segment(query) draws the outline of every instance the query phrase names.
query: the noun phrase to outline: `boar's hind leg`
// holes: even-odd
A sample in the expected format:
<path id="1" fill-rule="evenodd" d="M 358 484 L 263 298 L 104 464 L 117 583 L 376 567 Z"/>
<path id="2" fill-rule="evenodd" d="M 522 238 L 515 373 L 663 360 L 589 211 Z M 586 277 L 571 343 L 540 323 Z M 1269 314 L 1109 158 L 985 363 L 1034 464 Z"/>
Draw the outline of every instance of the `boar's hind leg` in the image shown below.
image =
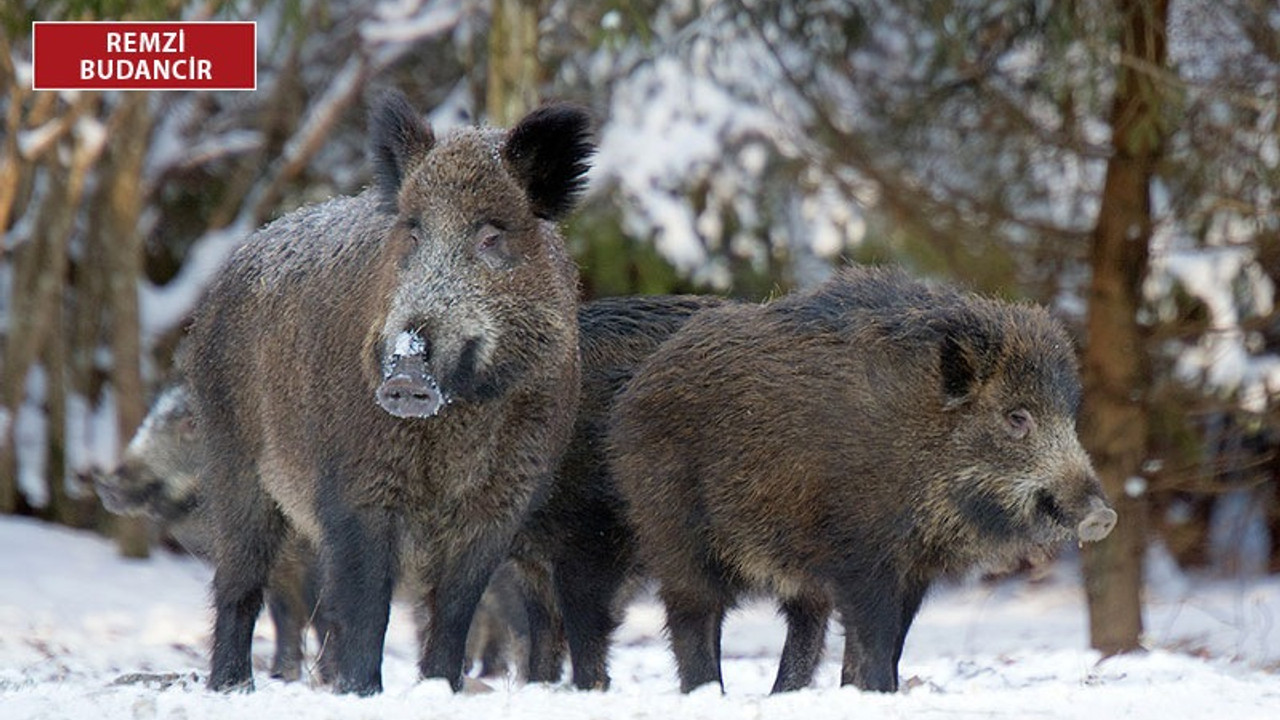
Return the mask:
<path id="1" fill-rule="evenodd" d="M 527 682 L 542 683 L 555 683 L 560 680 L 563 664 L 563 616 L 556 604 L 552 589 L 551 574 L 544 563 L 522 558 L 518 563 L 522 597 L 528 625 L 528 665 L 526 676 Z"/>
<path id="2" fill-rule="evenodd" d="M 777 676 L 771 692 L 775 693 L 792 691 L 808 687 L 822 653 L 827 621 L 831 610 L 831 602 L 822 595 L 802 596 L 781 601 L 781 607 L 788 629 Z"/>
<path id="3" fill-rule="evenodd" d="M 892 579 L 865 579 L 853 589 L 841 588 L 838 600 L 846 635 L 841 685 L 852 684 L 864 690 L 894 693 L 898 688 L 898 665 L 907 632 L 921 603 L 925 590 L 924 586 L 902 588 Z"/>
<path id="4" fill-rule="evenodd" d="M 299 680 L 301 676 L 302 652 L 301 646 L 304 614 L 280 592 L 272 590 L 267 592 L 267 607 L 275 629 L 276 639 L 276 649 L 270 672 L 271 677 L 291 682 Z"/>
<path id="5" fill-rule="evenodd" d="M 720 662 L 721 656 L 721 633 L 727 603 L 713 594 L 680 592 L 661 589 L 660 594 L 666 607 L 667 625 L 681 683 L 681 692 L 687 693 L 705 684 L 715 683 L 723 690 Z"/>
<path id="6" fill-rule="evenodd" d="M 381 509 L 355 509 L 336 507 L 321 508 L 323 578 L 320 604 L 330 626 L 330 637 L 323 652 L 333 652 L 336 669 L 336 692 L 371 695 L 382 691 L 381 665 L 392 592 L 395 581 L 395 526 L 389 513 Z"/>
<path id="7" fill-rule="evenodd" d="M 315 587 L 308 588 L 308 575 L 313 574 L 314 562 L 310 548 L 293 533 L 279 552 L 269 577 L 266 595 L 268 610 L 276 631 L 276 652 L 271 669 L 271 677 L 295 682 L 301 678 L 304 634 L 315 608 Z"/>
<path id="8" fill-rule="evenodd" d="M 211 671 L 208 686 L 213 690 L 252 689 L 251 643 L 254 625 L 263 602 L 263 590 L 285 531 L 285 519 L 258 488 L 246 484 L 238 487 L 244 492 L 223 492 L 215 494 L 215 514 L 221 518 L 234 518 L 235 527 L 223 527 L 216 537 L 216 566 L 213 584 L 215 619 Z"/>
<path id="9" fill-rule="evenodd" d="M 510 550 L 512 531 L 482 533 L 469 549 L 458 556 L 448 558 L 436 572 L 432 588 L 432 603 L 428 638 L 419 663 L 420 676 L 425 679 L 444 678 L 456 693 L 462 689 L 467 634 L 477 605 L 494 571 Z"/>

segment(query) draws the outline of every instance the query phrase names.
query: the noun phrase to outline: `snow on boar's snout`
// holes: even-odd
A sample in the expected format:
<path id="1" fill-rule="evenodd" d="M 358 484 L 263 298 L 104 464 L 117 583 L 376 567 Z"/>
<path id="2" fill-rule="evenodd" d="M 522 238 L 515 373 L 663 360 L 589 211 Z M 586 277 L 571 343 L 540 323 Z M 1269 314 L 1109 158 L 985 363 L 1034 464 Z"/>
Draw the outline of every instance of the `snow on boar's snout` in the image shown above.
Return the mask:
<path id="1" fill-rule="evenodd" d="M 435 377 L 427 368 L 426 343 L 416 331 L 406 330 L 396 335 L 393 353 L 384 364 L 384 377 L 376 392 L 377 401 L 382 408 L 394 416 L 403 418 L 428 417 L 435 416 L 448 401 Z"/>

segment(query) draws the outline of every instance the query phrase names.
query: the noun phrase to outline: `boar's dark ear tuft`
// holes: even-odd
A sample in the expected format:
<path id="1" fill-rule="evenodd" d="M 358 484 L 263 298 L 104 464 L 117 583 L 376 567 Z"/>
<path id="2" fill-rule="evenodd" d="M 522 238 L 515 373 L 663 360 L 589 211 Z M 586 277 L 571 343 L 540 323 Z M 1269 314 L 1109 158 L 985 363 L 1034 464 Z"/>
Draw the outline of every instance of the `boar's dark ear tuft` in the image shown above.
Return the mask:
<path id="1" fill-rule="evenodd" d="M 400 186 L 411 167 L 429 151 L 434 143 L 434 136 L 429 125 L 422 120 L 402 92 L 395 90 L 388 90 L 379 97 L 372 110 L 369 123 L 371 164 L 376 188 L 384 204 L 393 210 L 396 206 L 396 199 Z"/>
<path id="2" fill-rule="evenodd" d="M 596 150 L 590 139 L 591 119 L 586 110 L 575 105 L 559 103 L 543 106 L 528 115 L 509 131 L 503 153 L 513 173 L 525 188 L 535 214 L 542 219 L 558 220 L 570 211 L 585 188 L 585 174 L 589 168 L 588 159 Z"/>
<path id="3" fill-rule="evenodd" d="M 977 389 L 993 374 L 998 360 L 999 340 L 979 325 L 970 321 L 960 320 L 944 329 L 939 350 L 939 366 L 946 408 L 950 409 L 965 404 Z"/>

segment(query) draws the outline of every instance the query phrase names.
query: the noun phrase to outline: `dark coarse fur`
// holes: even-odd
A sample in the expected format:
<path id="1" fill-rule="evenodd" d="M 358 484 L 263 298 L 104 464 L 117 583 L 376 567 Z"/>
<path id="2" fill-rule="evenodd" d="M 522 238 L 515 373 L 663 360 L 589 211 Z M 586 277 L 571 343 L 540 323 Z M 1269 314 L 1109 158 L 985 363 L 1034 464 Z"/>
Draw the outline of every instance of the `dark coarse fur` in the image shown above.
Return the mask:
<path id="1" fill-rule="evenodd" d="M 827 618 L 833 606 L 840 611 L 846 634 L 842 682 L 882 692 L 898 688 L 897 666 L 908 627 L 933 580 L 1056 543 L 1078 532 L 1084 540 L 1105 535 L 1115 521 L 1073 427 L 1080 391 L 1073 349 L 1063 329 L 1040 308 L 985 299 L 916 281 L 900 272 L 849 267 L 820 288 L 761 306 L 735 305 L 700 313 L 642 364 L 614 407 L 610 440 L 616 451 L 615 471 L 646 569 L 658 579 L 683 691 L 720 680 L 719 641 L 723 615 L 744 592 L 767 591 L 776 595 L 789 629 L 774 691 L 807 686 L 820 655 Z"/>
<path id="2" fill-rule="evenodd" d="M 249 644 L 263 586 L 281 539 L 292 526 L 317 545 L 322 573 L 321 607 L 334 629 L 326 650 L 335 654 L 338 692 L 373 693 L 381 690 L 381 661 L 391 593 L 401 566 L 414 572 L 432 623 L 418 663 L 423 678 L 443 678 L 460 690 L 466 631 L 491 572 L 508 553 L 513 535 L 548 481 L 569 437 L 579 391 L 575 270 L 554 223 L 579 194 L 589 151 L 587 114 L 565 105 L 533 112 L 511 131 L 462 129 L 437 140 L 401 95 L 382 98 L 369 119 L 375 186 L 363 194 L 297 210 L 255 233 L 235 254 L 212 285 L 191 328 L 188 376 L 210 449 L 209 498 L 218 527 L 214 595 L 215 623 L 210 688 L 252 687 Z M 407 351 L 417 360 L 417 379 L 439 391 L 424 411 L 392 415 L 379 392 Z M 415 337 L 411 352 L 400 340 Z"/>
<path id="3" fill-rule="evenodd" d="M 561 665 L 558 619 L 562 621 L 571 656 L 574 685 L 583 689 L 604 689 L 608 687 L 607 658 L 610 635 L 618 627 L 617 598 L 625 583 L 636 575 L 634 540 L 623 516 L 622 501 L 609 474 L 605 450 L 608 415 L 614 399 L 640 362 L 698 312 L 725 302 L 715 296 L 637 296 L 604 299 L 583 305 L 578 314 L 582 361 L 582 394 L 572 439 L 544 505 L 532 515 L 516 547 L 517 556 L 529 590 L 530 681 L 552 682 L 559 678 Z"/>

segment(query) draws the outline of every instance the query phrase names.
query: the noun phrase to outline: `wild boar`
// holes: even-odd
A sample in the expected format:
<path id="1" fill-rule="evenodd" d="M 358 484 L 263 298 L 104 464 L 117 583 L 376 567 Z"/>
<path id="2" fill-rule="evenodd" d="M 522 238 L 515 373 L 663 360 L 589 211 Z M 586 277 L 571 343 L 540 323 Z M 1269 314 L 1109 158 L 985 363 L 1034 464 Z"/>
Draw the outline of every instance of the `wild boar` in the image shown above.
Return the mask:
<path id="1" fill-rule="evenodd" d="M 720 638 L 723 616 L 745 592 L 768 591 L 777 597 L 788 628 L 774 692 L 806 687 L 820 657 L 827 620 L 834 605 L 846 630 L 842 683 L 877 692 L 898 689 L 897 667 L 907 632 L 929 586 L 937 579 L 1073 537 L 1089 542 L 1107 536 L 1116 520 L 1074 428 L 1081 393 L 1073 347 L 1061 325 L 1039 307 L 1002 302 L 916 281 L 901 272 L 850 267 L 817 289 L 761 305 L 735 305 L 701 312 L 644 361 L 613 407 L 609 439 L 614 448 L 614 470 L 646 569 L 658 579 L 682 691 L 720 681 Z"/>
<path id="2" fill-rule="evenodd" d="M 551 105 L 535 110 L 509 131 L 467 128 L 437 138 L 400 94 L 380 99 L 369 119 L 374 186 L 362 194 L 300 209 L 258 230 L 236 251 L 211 285 L 191 326 L 187 374 L 209 447 L 209 502 L 216 520 L 215 623 L 210 688 L 252 687 L 249 644 L 262 590 L 279 544 L 291 526 L 315 543 L 319 553 L 322 610 L 330 622 L 338 692 L 369 694 L 381 691 L 381 662 L 391 594 L 401 567 L 418 569 L 431 624 L 418 664 L 422 678 L 445 678 L 455 690 L 461 689 L 465 639 L 478 600 L 534 500 L 542 493 L 570 436 L 579 390 L 576 272 L 555 223 L 571 209 L 582 188 L 591 150 L 589 116 L 576 106 Z"/>

